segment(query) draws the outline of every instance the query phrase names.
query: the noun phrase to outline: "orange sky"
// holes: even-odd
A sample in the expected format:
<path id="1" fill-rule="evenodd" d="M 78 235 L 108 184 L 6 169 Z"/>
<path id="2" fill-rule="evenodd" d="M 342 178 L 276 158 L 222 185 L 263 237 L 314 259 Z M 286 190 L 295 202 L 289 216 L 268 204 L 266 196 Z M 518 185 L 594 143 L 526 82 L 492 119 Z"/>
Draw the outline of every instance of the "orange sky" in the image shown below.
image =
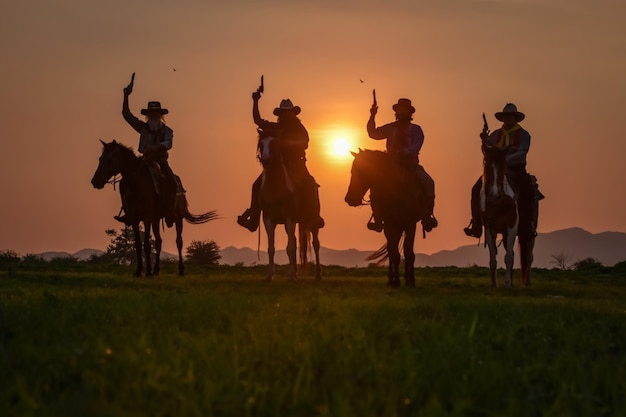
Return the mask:
<path id="1" fill-rule="evenodd" d="M 0 27 L 2 144 L 0 179 L 2 193 L 0 250 L 10 249 L 22 254 L 54 250 L 73 252 L 86 247 L 104 249 L 109 241 L 103 230 L 120 226 L 111 218 L 120 208 L 119 195 L 110 187 L 95 191 L 90 183 L 101 149 L 98 139 L 115 139 L 137 148 L 138 136 L 121 118 L 122 91 L 133 71 L 137 73 L 130 107 L 137 115 L 149 100 L 160 100 L 170 111 L 167 120 L 175 135 L 169 163 L 183 179 L 192 212 L 218 210 L 223 219 L 184 230 L 185 246 L 192 240 L 214 240 L 221 246 L 256 247 L 258 236 L 236 225 L 236 216 L 248 206 L 251 183 L 261 170 L 255 159 L 255 129 L 251 115 L 251 94 L 264 74 L 266 91 L 261 101 L 261 114 L 267 119 L 283 97 L 302 107 L 301 118 L 311 136 L 307 165 L 321 186 L 322 213 L 327 225 L 320 235 L 323 247 L 376 249 L 385 241 L 382 235 L 366 230 L 370 208 L 349 208 L 343 201 L 349 179 L 350 159 L 337 159 L 328 154 L 334 140 L 344 135 L 356 147 L 383 149 L 385 143 L 369 140 L 365 131 L 373 87 L 377 90 L 380 124 L 393 120 L 392 106 L 400 96 L 411 98 L 417 110 L 414 119 L 426 133 L 420 161 L 436 181 L 436 214 L 441 225 L 424 240 L 418 239 L 414 249 L 425 254 L 477 242 L 461 232 L 469 219 L 469 189 L 482 170 L 478 134 L 482 126 L 481 113 L 486 112 L 492 128 L 498 127 L 492 115 L 511 100 L 527 115 L 523 125 L 532 135 L 528 169 L 537 176 L 546 198 L 541 204 L 540 233 L 577 225 L 593 232 L 626 230 L 623 164 L 626 146 L 619 127 L 626 109 L 626 3 L 620 0 L 502 0 L 278 1 L 112 1 L 103 2 L 26 0 L 4 4 Z M 164 250 L 175 252 L 174 231 L 165 232 Z"/>

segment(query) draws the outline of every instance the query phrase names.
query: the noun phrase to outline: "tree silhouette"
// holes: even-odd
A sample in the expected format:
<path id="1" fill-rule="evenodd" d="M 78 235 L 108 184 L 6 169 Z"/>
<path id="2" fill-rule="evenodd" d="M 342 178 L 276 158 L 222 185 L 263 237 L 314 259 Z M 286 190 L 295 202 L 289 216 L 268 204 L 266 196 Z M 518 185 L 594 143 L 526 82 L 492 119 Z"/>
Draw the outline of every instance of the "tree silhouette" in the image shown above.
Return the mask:
<path id="1" fill-rule="evenodd" d="M 123 264 L 132 265 L 136 263 L 135 241 L 131 226 L 126 225 L 121 229 L 119 231 L 114 229 L 106 229 L 105 232 L 108 236 L 111 236 L 111 240 L 105 252 L 104 256 L 109 260 Z M 144 238 L 144 232 L 142 228 L 140 228 L 140 238 L 142 242 Z M 155 242 L 152 238 L 150 241 L 152 250 L 154 254 L 154 246 Z"/>
<path id="2" fill-rule="evenodd" d="M 551 263 L 554 263 L 558 269 L 565 270 L 571 269 L 572 266 L 571 261 L 571 256 L 568 254 L 562 252 L 560 253 L 551 255 L 552 259 Z"/>
<path id="3" fill-rule="evenodd" d="M 221 258 L 219 246 L 213 241 L 195 241 L 194 239 L 186 249 L 186 259 L 191 263 L 199 265 L 217 265 L 219 260 Z"/>

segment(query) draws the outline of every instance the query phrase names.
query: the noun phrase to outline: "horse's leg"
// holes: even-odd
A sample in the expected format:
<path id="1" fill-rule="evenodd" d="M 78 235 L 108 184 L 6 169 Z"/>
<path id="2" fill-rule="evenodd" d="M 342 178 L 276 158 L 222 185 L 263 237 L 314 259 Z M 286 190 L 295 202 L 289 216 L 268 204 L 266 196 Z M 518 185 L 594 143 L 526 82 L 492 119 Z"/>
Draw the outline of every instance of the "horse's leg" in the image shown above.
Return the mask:
<path id="1" fill-rule="evenodd" d="M 405 233 L 404 245 L 403 247 L 405 262 L 405 268 L 404 273 L 405 281 L 405 285 L 409 287 L 415 287 L 414 263 L 415 259 L 414 249 L 414 245 L 416 229 L 416 223 L 412 223 L 406 228 Z"/>
<path id="2" fill-rule="evenodd" d="M 274 277 L 275 271 L 274 259 L 275 251 L 275 229 L 276 225 L 270 220 L 264 216 L 263 219 L 267 235 L 268 241 L 268 268 L 265 279 L 267 281 L 272 281 Z"/>
<path id="3" fill-rule="evenodd" d="M 495 231 L 489 226 L 485 224 L 485 241 L 488 247 L 489 251 L 489 264 L 491 275 L 491 288 L 498 288 L 497 277 L 497 261 L 496 254 L 497 256 L 496 236 L 497 238 Z"/>
<path id="4" fill-rule="evenodd" d="M 155 241 L 155 258 L 153 272 L 154 276 L 158 276 L 160 272 L 160 256 L 162 245 L 162 239 L 160 234 L 159 225 L 159 221 L 157 220 L 152 223 L 152 230 L 154 235 Z"/>
<path id="5" fill-rule="evenodd" d="M 393 228 L 385 226 L 384 230 L 387 240 L 387 249 L 389 257 L 389 262 L 388 285 L 395 288 L 400 286 L 399 268 L 400 264 L 400 255 L 398 246 L 401 235 L 401 230 L 390 230 Z"/>
<path id="6" fill-rule="evenodd" d="M 287 234 L 288 241 L 286 249 L 288 256 L 289 260 L 288 279 L 290 281 L 295 281 L 297 278 L 297 272 L 296 245 L 297 247 L 296 240 L 295 231 L 296 227 L 296 223 L 289 219 L 287 219 L 285 223 L 285 230 Z"/>
<path id="7" fill-rule="evenodd" d="M 184 267 L 182 251 L 183 245 L 182 233 L 183 229 L 183 221 L 182 217 L 177 217 L 175 222 L 176 234 L 176 244 L 178 252 L 178 275 L 183 277 L 184 273 Z"/>
<path id="8" fill-rule="evenodd" d="M 319 229 L 315 227 L 311 230 L 312 236 L 312 245 L 315 253 L 316 271 L 316 280 L 322 280 L 322 273 L 320 263 L 320 257 L 319 252 L 320 252 Z"/>
<path id="9" fill-rule="evenodd" d="M 504 233 L 503 240 L 506 252 L 504 257 L 506 268 L 505 280 L 505 284 L 508 288 L 513 286 L 512 279 L 514 259 L 514 250 L 515 240 L 517 233 L 516 228 L 511 228 Z"/>
<path id="10" fill-rule="evenodd" d="M 137 223 L 132 225 L 134 240 L 136 256 L 136 262 L 137 264 L 135 273 L 135 277 L 141 277 L 143 272 L 142 249 L 142 244 L 139 226 L 139 223 Z"/>
<path id="11" fill-rule="evenodd" d="M 152 269 L 151 256 L 151 246 L 150 242 L 151 230 L 151 222 L 144 221 L 144 236 L 143 249 L 145 258 L 146 270 L 146 277 L 149 277 L 153 275 Z"/>

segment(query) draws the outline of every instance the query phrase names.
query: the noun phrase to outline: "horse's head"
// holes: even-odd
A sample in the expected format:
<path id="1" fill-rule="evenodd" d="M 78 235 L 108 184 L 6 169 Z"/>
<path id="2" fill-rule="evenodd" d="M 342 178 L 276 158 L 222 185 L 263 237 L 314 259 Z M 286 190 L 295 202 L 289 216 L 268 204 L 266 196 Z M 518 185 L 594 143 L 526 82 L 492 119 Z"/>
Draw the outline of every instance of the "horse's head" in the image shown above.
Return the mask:
<path id="1" fill-rule="evenodd" d="M 351 179 L 345 199 L 346 203 L 351 206 L 358 206 L 363 204 L 363 198 L 368 190 L 376 183 L 376 180 L 384 170 L 386 158 L 386 154 L 379 151 L 363 150 L 359 149 L 359 153 L 351 152 L 354 158 L 351 170 Z"/>
<path id="2" fill-rule="evenodd" d="M 102 189 L 110 179 L 113 176 L 122 172 L 123 168 L 123 156 L 130 152 L 134 157 L 134 152 L 130 149 L 119 143 L 114 140 L 109 143 L 100 140 L 103 145 L 103 150 L 99 160 L 98 166 L 92 178 L 91 182 L 94 188 Z"/>
<path id="3" fill-rule="evenodd" d="M 273 132 L 265 130 L 258 129 L 259 136 L 258 143 L 257 156 L 263 167 L 266 167 L 273 161 L 279 160 L 279 156 L 278 143 L 275 136 Z"/>
<path id="4" fill-rule="evenodd" d="M 484 141 L 482 145 L 482 150 L 484 157 L 484 171 L 483 180 L 487 196 L 493 199 L 499 199 L 506 195 L 510 196 L 511 192 L 510 186 L 506 177 L 507 164 L 506 159 L 508 148 L 499 148 Z"/>

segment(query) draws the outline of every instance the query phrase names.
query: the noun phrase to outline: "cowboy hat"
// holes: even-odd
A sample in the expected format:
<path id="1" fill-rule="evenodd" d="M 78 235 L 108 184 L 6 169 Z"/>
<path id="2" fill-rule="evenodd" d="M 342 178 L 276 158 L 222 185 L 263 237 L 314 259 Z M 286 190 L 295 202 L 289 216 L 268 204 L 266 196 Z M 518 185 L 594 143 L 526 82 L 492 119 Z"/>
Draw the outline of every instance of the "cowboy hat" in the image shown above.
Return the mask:
<path id="1" fill-rule="evenodd" d="M 292 111 L 297 115 L 301 112 L 301 108 L 298 106 L 294 106 L 291 100 L 289 99 L 282 99 L 279 106 L 273 110 L 274 115 L 279 116 L 282 112 L 287 111 Z"/>
<path id="2" fill-rule="evenodd" d="M 495 113 L 495 118 L 500 121 L 503 121 L 503 117 L 507 114 L 511 114 L 515 115 L 516 118 L 518 123 L 522 121 L 526 117 L 524 113 L 518 111 L 516 105 L 512 103 L 507 103 L 504 107 L 502 111 L 503 112 L 499 112 Z"/>
<path id="3" fill-rule="evenodd" d="M 410 109 L 411 113 L 415 113 L 415 108 L 411 105 L 411 100 L 406 98 L 400 98 L 397 103 L 392 106 L 392 110 L 396 111 L 400 108 L 403 108 Z"/>
<path id="4" fill-rule="evenodd" d="M 161 106 L 160 102 L 156 101 L 151 101 L 147 103 L 147 108 L 141 110 L 141 114 L 145 115 L 157 113 L 163 115 L 168 114 L 168 110 L 163 108 L 161 108 Z"/>

